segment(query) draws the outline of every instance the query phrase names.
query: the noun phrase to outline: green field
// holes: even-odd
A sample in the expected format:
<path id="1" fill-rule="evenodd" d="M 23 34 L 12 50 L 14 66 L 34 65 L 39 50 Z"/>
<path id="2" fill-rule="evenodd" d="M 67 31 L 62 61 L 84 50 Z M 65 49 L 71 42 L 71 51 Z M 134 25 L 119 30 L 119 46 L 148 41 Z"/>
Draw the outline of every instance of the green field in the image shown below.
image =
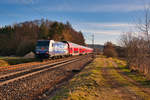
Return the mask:
<path id="1" fill-rule="evenodd" d="M 15 57 L 0 57 L 0 67 L 3 66 L 16 65 L 17 64 L 31 62 L 36 61 L 36 59 L 34 58 L 29 58 Z"/>

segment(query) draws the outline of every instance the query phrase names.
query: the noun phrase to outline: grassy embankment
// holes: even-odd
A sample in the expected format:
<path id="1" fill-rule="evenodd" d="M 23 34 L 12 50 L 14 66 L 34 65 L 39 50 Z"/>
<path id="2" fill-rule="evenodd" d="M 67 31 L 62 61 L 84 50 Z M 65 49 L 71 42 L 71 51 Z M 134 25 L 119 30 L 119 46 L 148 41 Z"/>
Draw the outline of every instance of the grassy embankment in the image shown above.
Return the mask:
<path id="1" fill-rule="evenodd" d="M 127 65 L 123 65 L 120 63 L 124 62 L 124 63 L 126 62 L 118 59 L 113 59 L 117 64 L 119 68 L 123 74 L 129 77 L 133 80 L 140 84 L 141 86 L 150 88 L 150 80 L 145 76 L 141 73 L 137 72 L 131 72 L 131 70 L 130 69 L 125 66 Z"/>
<path id="2" fill-rule="evenodd" d="M 102 76 L 101 75 L 100 68 L 102 67 L 98 67 L 103 65 L 103 63 L 102 62 L 98 62 L 98 59 L 96 59 L 96 60 L 85 68 L 82 72 L 77 75 L 71 80 L 67 86 L 65 86 L 52 98 L 49 100 L 53 99 L 51 100 L 59 100 L 64 99 L 69 97 L 69 98 L 73 100 L 82 99 L 82 98 L 87 99 L 87 100 L 96 96 L 99 96 L 99 91 L 97 87 L 98 87 L 100 82 L 104 81 Z"/>
<path id="3" fill-rule="evenodd" d="M 48 100 L 121 100 L 123 99 L 122 95 L 127 95 L 124 97 L 132 97 L 132 94 L 133 94 L 144 100 L 149 100 L 150 98 L 150 96 L 142 91 L 141 92 L 140 88 L 135 85 L 131 83 L 116 71 L 116 69 L 114 66 L 114 61 L 122 72 L 123 72 L 132 79 L 138 82 L 145 82 L 146 80 L 141 74 L 135 75 L 135 73 L 131 73 L 129 69 L 126 68 L 126 64 L 125 62 L 115 58 L 105 58 L 101 56 L 100 58 L 100 56 L 96 58 L 93 63 L 89 64 L 83 71 L 76 75 L 75 75 L 73 79 L 71 79 L 67 85 L 62 87 L 59 91 L 57 91 L 53 97 Z M 127 91 L 131 91 L 128 93 L 129 92 L 124 92 L 124 90 Z M 131 94 L 130 92 L 132 91 L 134 93 Z M 134 97 L 133 96 L 134 99 L 133 100 L 136 98 Z M 113 84 L 110 83 L 112 82 Z"/>
<path id="4" fill-rule="evenodd" d="M 30 62 L 35 61 L 37 60 L 33 58 L 29 58 L 15 57 L 0 57 L 0 67 L 5 66 L 13 65 L 17 64 Z"/>

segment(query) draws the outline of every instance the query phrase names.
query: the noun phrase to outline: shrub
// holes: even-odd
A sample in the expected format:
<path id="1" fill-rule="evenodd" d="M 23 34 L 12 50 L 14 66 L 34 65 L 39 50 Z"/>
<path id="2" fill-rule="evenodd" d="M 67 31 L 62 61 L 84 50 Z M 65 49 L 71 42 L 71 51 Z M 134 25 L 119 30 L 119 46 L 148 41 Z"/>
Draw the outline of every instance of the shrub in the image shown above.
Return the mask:
<path id="1" fill-rule="evenodd" d="M 108 43 L 105 43 L 104 47 L 103 54 L 108 57 L 117 57 L 117 53 L 115 49 L 113 44 L 110 42 L 106 42 Z"/>

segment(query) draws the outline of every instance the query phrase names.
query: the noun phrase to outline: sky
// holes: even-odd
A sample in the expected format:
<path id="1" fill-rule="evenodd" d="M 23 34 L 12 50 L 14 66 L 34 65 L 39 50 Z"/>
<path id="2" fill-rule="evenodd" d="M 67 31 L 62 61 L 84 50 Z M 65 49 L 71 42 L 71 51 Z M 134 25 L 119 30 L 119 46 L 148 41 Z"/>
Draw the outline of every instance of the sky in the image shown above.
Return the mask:
<path id="1" fill-rule="evenodd" d="M 92 36 L 94 33 L 94 43 L 97 44 L 103 44 L 108 41 L 110 41 L 118 45 L 120 36 L 122 33 L 132 30 L 136 23 L 137 19 L 143 16 L 144 7 L 150 4 L 150 0 L 0 0 L 0 27 L 2 27 L 6 25 L 12 25 L 15 23 L 34 20 L 43 18 L 48 20 L 57 21 L 65 23 L 69 21 L 74 29 L 82 32 L 85 38 L 86 42 L 86 43 L 91 44 L 92 42 Z"/>

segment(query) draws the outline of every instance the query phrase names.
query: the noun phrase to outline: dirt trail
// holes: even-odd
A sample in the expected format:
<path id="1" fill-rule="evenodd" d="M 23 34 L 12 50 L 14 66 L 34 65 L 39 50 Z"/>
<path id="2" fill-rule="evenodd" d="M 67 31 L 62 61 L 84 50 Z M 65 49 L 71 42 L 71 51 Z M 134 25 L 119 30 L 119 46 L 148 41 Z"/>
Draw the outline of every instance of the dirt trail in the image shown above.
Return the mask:
<path id="1" fill-rule="evenodd" d="M 140 95 L 133 89 L 138 87 L 135 86 L 127 80 L 126 82 L 126 79 L 119 79 L 123 77 L 120 76 L 120 73 L 117 72 L 115 67 L 117 67 L 117 63 L 116 65 L 115 62 L 112 61 L 105 58 L 103 58 L 104 62 L 104 66 L 101 69 L 102 75 L 105 80 L 105 84 L 106 86 L 107 83 L 108 87 L 104 86 L 103 88 L 102 86 L 103 91 L 105 89 L 109 90 L 109 94 L 110 94 L 114 95 L 114 92 L 116 96 L 117 95 L 115 98 L 121 100 L 146 100 L 144 99 L 148 100 L 148 97 L 143 96 L 145 97 L 142 96 L 144 95 Z M 112 99 L 114 100 L 113 97 L 109 97 L 109 100 L 113 100 Z M 143 92 L 143 91 L 138 89 L 138 92 Z M 110 65 L 111 63 L 112 65 L 112 66 Z M 107 97 L 106 100 L 108 100 Z M 105 99 L 104 97 L 103 99 Z"/>
<path id="2" fill-rule="evenodd" d="M 142 89 L 140 90 L 150 95 L 150 88 L 147 88 L 140 85 L 141 84 L 137 82 L 126 75 L 125 75 L 123 71 L 122 73 L 122 71 L 118 69 L 118 65 L 114 62 L 112 61 L 113 66 L 115 67 L 117 72 L 127 80 L 131 83 L 135 85 L 139 88 Z"/>
<path id="3" fill-rule="evenodd" d="M 78 74 L 73 77 L 68 83 L 68 84 L 61 88 L 59 92 L 58 90 L 56 93 L 56 96 L 52 97 L 54 99 L 47 99 L 50 100 L 150 100 L 150 93 L 145 91 L 145 87 L 144 89 L 140 84 L 135 84 L 136 82 L 137 81 L 133 80 L 126 75 L 122 74 L 121 71 L 122 71 L 120 65 L 121 64 L 125 67 L 125 63 L 123 62 L 124 63 L 119 63 L 122 62 L 118 59 L 114 58 L 106 58 L 102 56 L 98 56 L 93 62 L 86 67 Z"/>

